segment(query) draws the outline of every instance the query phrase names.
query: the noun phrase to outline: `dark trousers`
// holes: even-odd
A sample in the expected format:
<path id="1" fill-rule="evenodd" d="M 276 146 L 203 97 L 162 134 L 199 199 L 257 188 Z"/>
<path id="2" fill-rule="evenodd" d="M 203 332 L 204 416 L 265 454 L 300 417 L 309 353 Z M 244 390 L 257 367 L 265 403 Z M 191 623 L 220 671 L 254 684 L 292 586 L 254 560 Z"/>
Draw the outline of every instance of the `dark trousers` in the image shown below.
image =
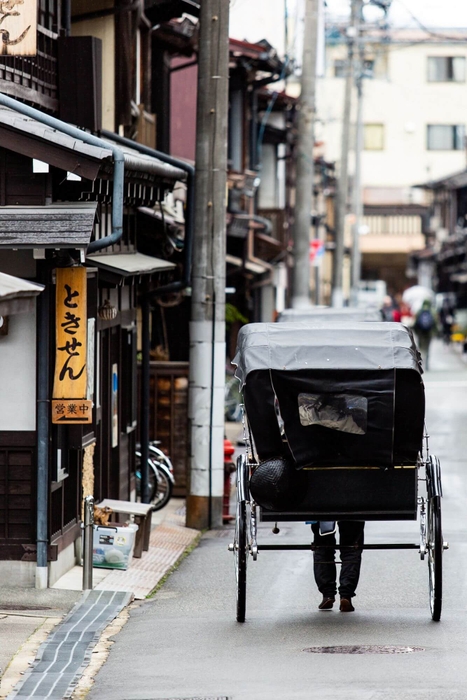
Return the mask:
<path id="1" fill-rule="evenodd" d="M 338 523 L 340 539 L 340 545 L 346 547 L 340 550 L 341 566 L 339 581 L 339 593 L 341 597 L 348 598 L 354 597 L 360 574 L 362 548 L 364 541 L 364 521 L 342 521 Z M 320 535 L 318 522 L 311 526 L 314 534 L 313 546 L 327 547 L 314 550 L 314 574 L 316 583 L 321 594 L 326 597 L 335 597 L 337 591 L 336 582 L 336 574 L 335 551 L 336 539 L 334 534 Z"/>

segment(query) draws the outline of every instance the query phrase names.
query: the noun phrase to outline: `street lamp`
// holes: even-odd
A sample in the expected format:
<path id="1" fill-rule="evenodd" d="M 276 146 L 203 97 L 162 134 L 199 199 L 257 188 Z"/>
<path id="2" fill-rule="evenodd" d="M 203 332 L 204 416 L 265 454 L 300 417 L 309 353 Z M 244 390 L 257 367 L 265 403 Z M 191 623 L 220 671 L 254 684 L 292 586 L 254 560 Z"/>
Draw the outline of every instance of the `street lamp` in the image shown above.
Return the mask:
<path id="1" fill-rule="evenodd" d="M 377 22 L 386 20 L 391 4 L 392 0 L 366 0 L 362 7 L 362 18 L 368 22 Z"/>

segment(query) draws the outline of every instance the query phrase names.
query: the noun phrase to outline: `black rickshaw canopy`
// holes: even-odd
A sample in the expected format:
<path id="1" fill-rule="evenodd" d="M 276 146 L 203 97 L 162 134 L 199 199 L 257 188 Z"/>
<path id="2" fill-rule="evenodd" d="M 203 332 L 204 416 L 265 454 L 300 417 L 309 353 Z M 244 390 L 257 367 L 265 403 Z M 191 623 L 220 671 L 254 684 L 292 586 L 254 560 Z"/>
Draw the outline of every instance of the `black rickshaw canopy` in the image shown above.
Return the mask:
<path id="1" fill-rule="evenodd" d="M 423 435 L 425 403 L 420 357 L 411 330 L 399 323 L 384 322 L 362 323 L 311 324 L 307 323 L 281 324 L 256 323 L 246 325 L 240 330 L 235 358 L 236 374 L 242 386 L 245 409 L 260 461 L 282 456 L 292 460 L 297 469 L 313 466 L 326 467 L 372 466 L 385 469 L 399 465 L 416 465 Z"/>

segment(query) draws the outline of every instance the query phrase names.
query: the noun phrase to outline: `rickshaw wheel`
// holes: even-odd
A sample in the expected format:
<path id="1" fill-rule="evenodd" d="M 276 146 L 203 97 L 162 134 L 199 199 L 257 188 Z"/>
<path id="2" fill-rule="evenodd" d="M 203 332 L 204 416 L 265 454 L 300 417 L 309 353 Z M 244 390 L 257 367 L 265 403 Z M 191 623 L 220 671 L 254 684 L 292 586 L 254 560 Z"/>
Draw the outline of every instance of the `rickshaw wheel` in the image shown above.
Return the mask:
<path id="1" fill-rule="evenodd" d="M 236 609 L 236 620 L 239 622 L 245 622 L 246 602 L 246 579 L 247 557 L 246 513 L 246 501 L 237 502 L 237 508 L 235 534 L 234 544 L 235 566 L 237 590 Z"/>
<path id="2" fill-rule="evenodd" d="M 441 524 L 441 503 L 440 496 L 434 496 L 428 500 L 427 517 L 427 540 L 429 579 L 430 608 L 433 621 L 439 621 L 441 616 L 442 600 L 442 566 L 443 542 Z"/>

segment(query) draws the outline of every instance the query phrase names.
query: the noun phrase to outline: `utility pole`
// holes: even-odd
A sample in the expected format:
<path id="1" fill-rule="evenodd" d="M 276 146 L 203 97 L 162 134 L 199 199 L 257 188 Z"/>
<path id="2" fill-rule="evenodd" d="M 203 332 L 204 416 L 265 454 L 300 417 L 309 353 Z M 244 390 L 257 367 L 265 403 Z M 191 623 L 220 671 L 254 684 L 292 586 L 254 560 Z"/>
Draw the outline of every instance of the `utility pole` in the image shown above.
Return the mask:
<path id="1" fill-rule="evenodd" d="M 333 265 L 332 306 L 339 308 L 343 307 L 343 273 L 345 220 L 347 205 L 348 181 L 348 160 L 350 144 L 350 119 L 354 66 L 354 48 L 362 0 L 352 0 L 350 25 L 347 31 L 348 51 L 346 66 L 343 118 L 341 147 L 340 172 L 337 189 L 337 195 L 335 223 L 335 245 Z"/>
<path id="2" fill-rule="evenodd" d="M 199 529 L 222 525 L 224 412 L 225 356 L 225 271 L 227 136 L 229 64 L 229 0 L 204 0 L 201 4 L 198 69 L 195 220 L 192 284 L 192 311 L 190 327 L 190 384 L 189 417 L 191 432 L 191 443 L 187 511 L 187 525 Z"/>
<path id="3" fill-rule="evenodd" d="M 361 178 L 361 158 L 363 146 L 363 83 L 365 76 L 365 50 L 363 6 L 362 0 L 357 0 L 356 15 L 357 28 L 356 33 L 358 44 L 358 59 L 356 69 L 357 107 L 355 143 L 355 165 L 353 195 L 353 211 L 355 219 L 352 229 L 351 281 L 351 306 L 358 306 L 358 294 L 361 275 L 361 262 L 360 235 L 362 223 L 363 209 Z M 383 26 L 387 28 L 387 17 L 392 0 L 370 0 L 369 4 L 377 7 L 384 12 Z"/>
<path id="4" fill-rule="evenodd" d="M 313 160 L 316 77 L 317 42 L 318 24 L 318 0 L 306 0 L 301 85 L 301 93 L 299 101 L 297 148 L 295 221 L 294 228 L 294 266 L 292 300 L 292 308 L 302 308 L 310 305 L 310 235 L 313 194 L 314 165 Z"/>
<path id="5" fill-rule="evenodd" d="M 362 223 L 363 205 L 362 199 L 361 176 L 361 156 L 363 145 L 363 122 L 362 118 L 363 110 L 363 89 L 364 67 L 364 46 L 360 36 L 359 55 L 356 81 L 357 93 L 357 110 L 355 144 L 355 165 L 353 195 L 353 210 L 355 219 L 352 228 L 351 285 L 351 303 L 353 307 L 358 307 L 358 294 L 361 271 L 360 231 Z"/>

